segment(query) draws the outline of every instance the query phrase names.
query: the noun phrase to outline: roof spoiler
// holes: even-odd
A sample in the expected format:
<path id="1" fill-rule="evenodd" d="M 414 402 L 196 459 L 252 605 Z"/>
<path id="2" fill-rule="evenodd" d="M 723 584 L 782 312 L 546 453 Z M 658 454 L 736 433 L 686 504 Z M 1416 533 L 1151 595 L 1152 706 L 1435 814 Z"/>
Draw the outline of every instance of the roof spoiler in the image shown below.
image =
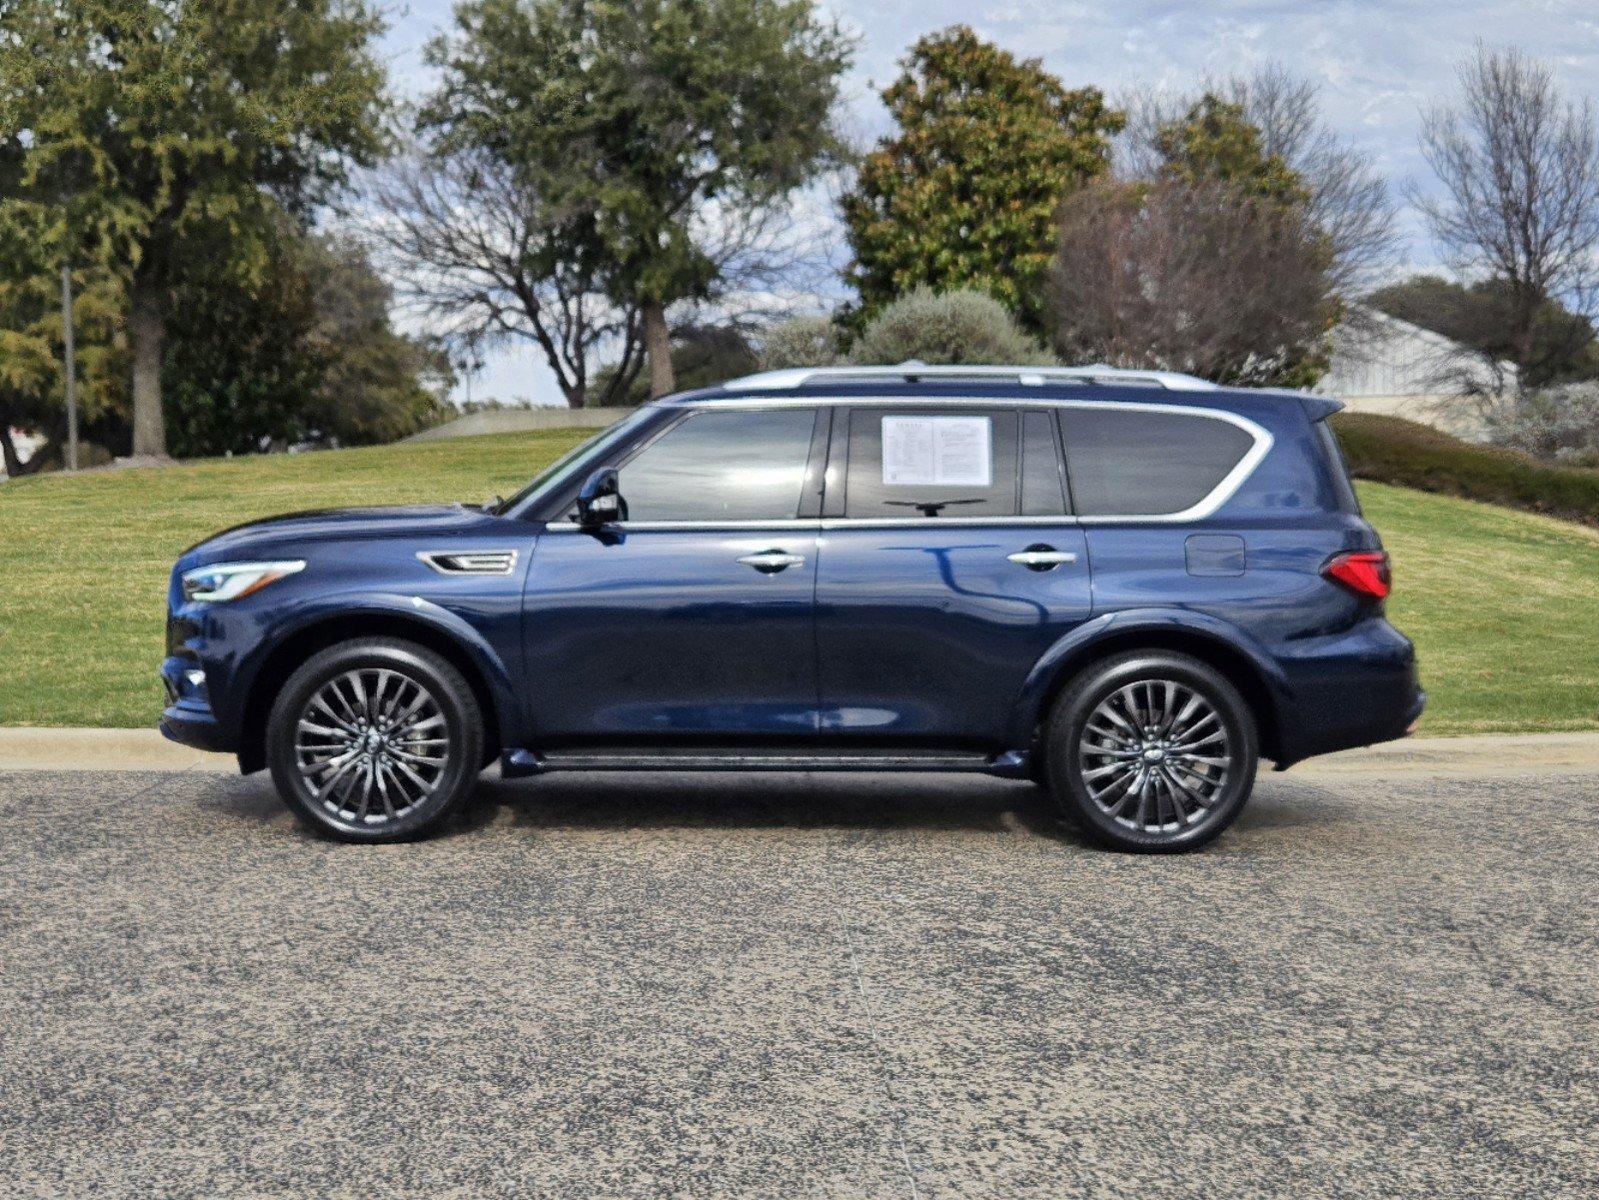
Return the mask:
<path id="1" fill-rule="evenodd" d="M 1313 422 L 1322 421 L 1347 407 L 1343 401 L 1323 396 L 1301 393 L 1300 398 L 1309 419 Z"/>

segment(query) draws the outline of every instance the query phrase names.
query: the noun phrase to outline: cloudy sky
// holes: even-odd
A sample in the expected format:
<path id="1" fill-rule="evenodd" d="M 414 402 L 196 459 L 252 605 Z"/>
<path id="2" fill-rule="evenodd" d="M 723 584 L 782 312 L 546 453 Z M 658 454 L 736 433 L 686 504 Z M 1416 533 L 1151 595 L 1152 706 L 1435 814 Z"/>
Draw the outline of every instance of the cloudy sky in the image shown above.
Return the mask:
<path id="1" fill-rule="evenodd" d="M 1415 150 L 1419 113 L 1423 105 L 1452 93 L 1455 66 L 1479 38 L 1494 46 L 1515 45 L 1546 61 L 1568 93 L 1599 94 L 1599 5 L 1592 0 L 1111 0 L 1093 4 L 1072 0 L 836 0 L 825 6 L 860 37 L 857 64 L 847 84 L 848 129 L 865 143 L 886 131 L 887 120 L 874 90 L 891 80 L 905 47 L 920 34 L 962 21 L 1018 55 L 1037 56 L 1070 86 L 1093 84 L 1112 94 L 1145 83 L 1183 92 L 1199 80 L 1274 62 L 1320 84 L 1327 118 L 1342 134 L 1372 154 L 1390 180 L 1425 182 L 1426 171 Z M 421 61 L 421 46 L 449 21 L 452 0 L 415 0 L 392 10 L 386 49 L 394 81 L 402 91 L 417 95 L 429 85 Z M 474 383 L 475 395 L 559 403 L 559 394 L 535 358 L 524 351 L 501 353 Z M 1419 265 L 1431 261 L 1430 248 L 1411 222 L 1410 259 Z"/>

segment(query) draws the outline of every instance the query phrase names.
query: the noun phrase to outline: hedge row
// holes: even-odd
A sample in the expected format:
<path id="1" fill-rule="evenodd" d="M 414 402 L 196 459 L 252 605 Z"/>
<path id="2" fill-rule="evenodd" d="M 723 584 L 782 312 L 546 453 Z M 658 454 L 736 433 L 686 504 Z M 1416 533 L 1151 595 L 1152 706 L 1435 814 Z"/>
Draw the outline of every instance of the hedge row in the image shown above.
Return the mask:
<path id="1" fill-rule="evenodd" d="M 1519 452 L 1462 441 L 1426 425 L 1390 416 L 1344 412 L 1331 419 L 1354 477 L 1481 501 L 1599 525 L 1599 469 L 1550 465 Z"/>

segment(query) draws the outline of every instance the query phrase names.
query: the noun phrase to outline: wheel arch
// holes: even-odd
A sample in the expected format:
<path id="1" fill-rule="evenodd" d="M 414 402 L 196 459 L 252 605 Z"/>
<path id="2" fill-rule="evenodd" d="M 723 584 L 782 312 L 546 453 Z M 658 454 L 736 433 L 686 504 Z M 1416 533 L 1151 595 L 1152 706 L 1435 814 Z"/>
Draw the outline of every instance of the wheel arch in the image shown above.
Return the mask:
<path id="1" fill-rule="evenodd" d="M 380 608 L 356 611 L 343 610 L 308 619 L 280 636 L 265 653 L 250 679 L 241 716 L 237 756 L 243 773 L 258 771 L 266 766 L 265 739 L 267 719 L 273 701 L 291 674 L 312 655 L 330 646 L 358 638 L 387 637 L 414 643 L 440 655 L 460 672 L 472 688 L 484 720 L 485 765 L 500 754 L 506 730 L 514 720 L 515 702 L 507 674 L 487 644 L 419 615 Z"/>
<path id="2" fill-rule="evenodd" d="M 1060 642 L 1040 661 L 1025 684 L 1017 714 L 1016 745 L 1032 745 L 1038 728 L 1059 696 L 1087 669 L 1113 655 L 1138 650 L 1166 651 L 1185 654 L 1207 664 L 1230 680 L 1255 715 L 1262 756 L 1280 763 L 1287 758 L 1280 720 L 1287 683 L 1265 652 L 1250 646 L 1248 636 L 1201 614 L 1152 612 L 1137 614 L 1116 614 L 1088 623 Z"/>

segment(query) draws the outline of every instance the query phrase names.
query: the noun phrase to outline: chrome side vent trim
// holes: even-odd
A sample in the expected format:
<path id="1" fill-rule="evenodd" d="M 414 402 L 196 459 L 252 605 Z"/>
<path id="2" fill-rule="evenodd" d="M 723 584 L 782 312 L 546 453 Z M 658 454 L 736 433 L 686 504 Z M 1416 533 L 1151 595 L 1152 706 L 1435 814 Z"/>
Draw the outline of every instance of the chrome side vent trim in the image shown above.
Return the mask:
<path id="1" fill-rule="evenodd" d="M 446 575 L 502 576 L 511 574 L 517 560 L 517 551 L 513 549 L 501 550 L 423 551 L 417 553 L 417 558 L 438 573 Z"/>

